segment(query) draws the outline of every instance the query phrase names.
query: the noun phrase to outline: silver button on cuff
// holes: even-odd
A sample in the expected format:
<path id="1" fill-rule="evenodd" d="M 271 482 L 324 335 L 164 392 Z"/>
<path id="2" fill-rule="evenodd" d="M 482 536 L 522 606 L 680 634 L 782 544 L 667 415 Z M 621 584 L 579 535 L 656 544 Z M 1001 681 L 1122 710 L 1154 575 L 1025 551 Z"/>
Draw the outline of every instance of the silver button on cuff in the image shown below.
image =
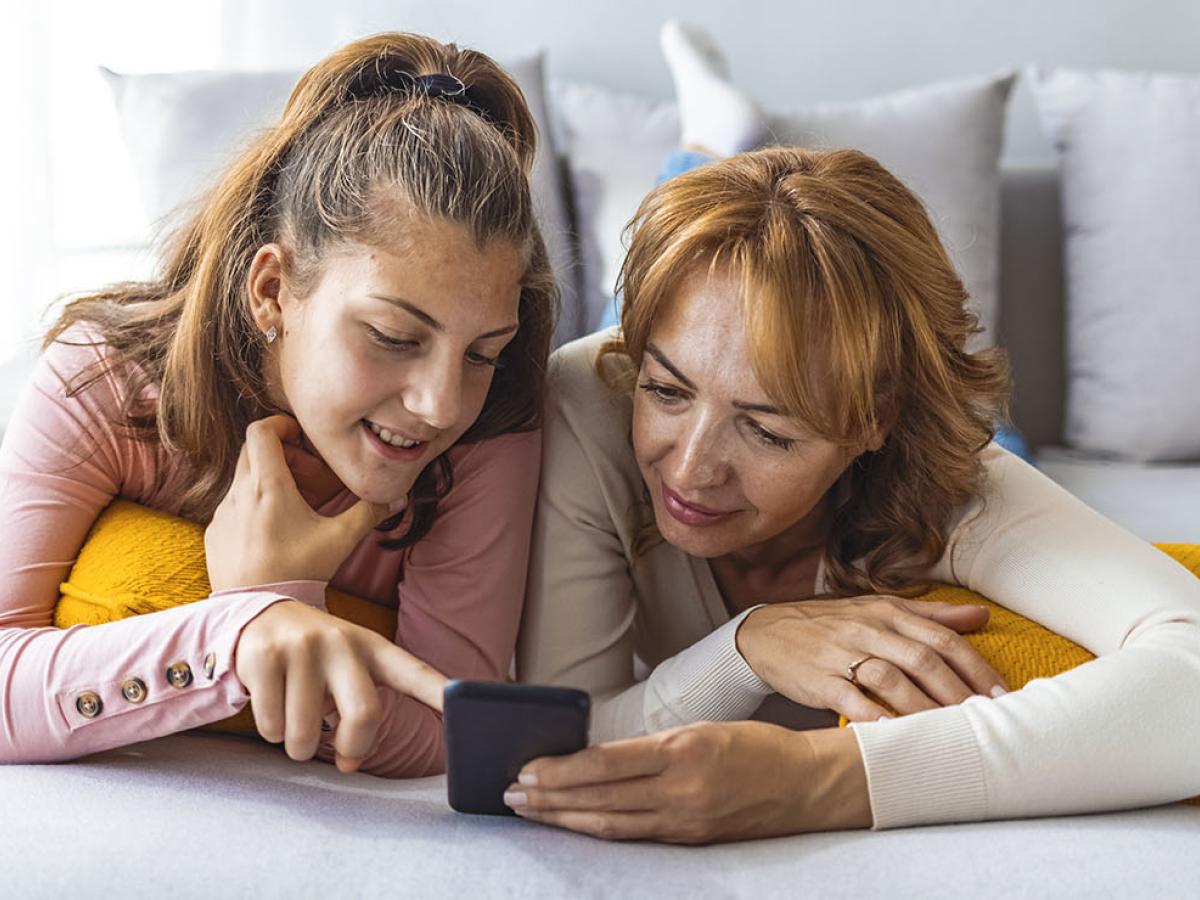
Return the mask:
<path id="1" fill-rule="evenodd" d="M 205 677 L 211 680 L 214 676 L 214 674 L 216 663 L 216 657 L 215 653 L 211 652 L 205 656 L 203 665 Z"/>
<path id="2" fill-rule="evenodd" d="M 148 695 L 148 690 L 144 682 L 138 678 L 129 678 L 122 682 L 121 687 L 122 694 L 127 701 L 134 704 L 139 704 L 143 702 Z"/>
<path id="3" fill-rule="evenodd" d="M 103 709 L 103 703 L 100 697 L 97 693 L 90 691 L 86 691 L 77 696 L 75 705 L 78 712 L 84 717 L 88 719 L 92 719 L 100 715 Z"/>
<path id="4" fill-rule="evenodd" d="M 192 671 L 190 667 L 186 662 L 180 661 L 169 666 L 166 670 L 166 679 L 171 686 L 178 689 L 186 688 L 192 683 L 193 679 Z"/>

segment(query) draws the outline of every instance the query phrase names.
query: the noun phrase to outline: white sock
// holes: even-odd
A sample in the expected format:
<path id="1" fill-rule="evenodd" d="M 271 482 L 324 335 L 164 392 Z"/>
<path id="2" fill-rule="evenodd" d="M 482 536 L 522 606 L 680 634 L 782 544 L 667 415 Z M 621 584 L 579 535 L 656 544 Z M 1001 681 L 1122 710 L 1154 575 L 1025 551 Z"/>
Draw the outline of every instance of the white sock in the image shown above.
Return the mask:
<path id="1" fill-rule="evenodd" d="M 726 156 L 758 147 L 767 136 L 766 124 L 762 113 L 754 100 L 734 87 L 729 78 L 728 66 L 714 42 L 702 30 L 684 25 L 676 20 L 667 20 L 660 32 L 660 44 L 673 77 L 681 120 L 681 144 Z"/>

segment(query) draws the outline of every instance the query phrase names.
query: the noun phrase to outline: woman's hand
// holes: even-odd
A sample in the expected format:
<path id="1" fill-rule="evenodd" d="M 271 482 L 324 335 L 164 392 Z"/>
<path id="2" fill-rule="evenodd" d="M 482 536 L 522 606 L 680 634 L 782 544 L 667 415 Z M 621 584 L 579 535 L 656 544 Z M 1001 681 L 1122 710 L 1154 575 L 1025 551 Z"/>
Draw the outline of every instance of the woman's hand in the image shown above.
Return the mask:
<path id="1" fill-rule="evenodd" d="M 975 693 L 993 697 L 1007 689 L 999 675 L 959 633 L 984 627 L 989 617 L 987 608 L 878 596 L 837 600 L 814 600 L 766 605 L 753 611 L 742 621 L 736 636 L 737 648 L 755 672 L 777 692 L 808 707 L 831 709 L 853 721 L 872 721 L 888 712 L 866 694 L 866 690 L 901 714 L 959 703 Z M 849 680 L 849 666 L 865 657 L 870 658 L 856 667 L 856 683 Z"/>
<path id="2" fill-rule="evenodd" d="M 285 448 L 300 440 L 299 424 L 289 416 L 275 415 L 249 424 L 234 478 L 204 535 L 209 578 L 214 591 L 296 580 L 329 581 L 357 544 L 394 509 L 362 500 L 336 517 L 322 517 L 304 500 L 289 469 Z M 308 456 L 292 447 L 291 451 L 299 463 Z"/>
<path id="3" fill-rule="evenodd" d="M 855 737 L 849 729 L 796 732 L 763 723 L 697 723 L 648 736 L 596 746 L 568 756 L 541 758 L 528 763 L 505 795 L 506 804 L 522 817 L 609 839 L 645 839 L 692 844 L 773 836 L 811 831 L 869 827 L 871 823 L 866 777 Z"/>
<path id="4" fill-rule="evenodd" d="M 271 605 L 244 627 L 235 650 L 234 670 L 249 693 L 259 735 L 273 744 L 283 741 L 288 755 L 295 760 L 310 759 L 316 751 L 326 710 L 335 709 L 339 718 L 334 739 L 335 761 L 340 771 L 354 771 L 373 750 L 383 711 L 376 686 L 385 686 L 413 697 L 440 712 L 446 678 L 438 671 L 372 631 L 296 601 L 284 601 Z"/>

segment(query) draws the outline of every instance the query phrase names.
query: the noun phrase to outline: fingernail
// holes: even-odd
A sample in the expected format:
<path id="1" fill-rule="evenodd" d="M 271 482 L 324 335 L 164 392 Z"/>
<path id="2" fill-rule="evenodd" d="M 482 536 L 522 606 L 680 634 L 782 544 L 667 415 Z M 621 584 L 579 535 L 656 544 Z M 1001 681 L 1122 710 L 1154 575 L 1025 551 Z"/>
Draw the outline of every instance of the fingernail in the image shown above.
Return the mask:
<path id="1" fill-rule="evenodd" d="M 991 690 L 990 693 L 993 698 L 997 698 L 1004 695 L 1008 692 L 1005 688 L 999 685 L 995 685 Z"/>
<path id="2" fill-rule="evenodd" d="M 881 721 L 891 719 L 894 717 L 886 713 L 881 715 L 880 715 L 876 721 Z"/>
<path id="3" fill-rule="evenodd" d="M 527 796 L 524 792 L 516 791 L 506 791 L 503 796 L 503 800 L 506 805 L 510 807 L 522 807 L 526 805 L 527 801 Z"/>
<path id="4" fill-rule="evenodd" d="M 528 772 L 521 772 L 518 777 L 518 781 L 521 785 L 530 786 L 537 786 L 538 782 L 538 778 L 534 773 Z"/>

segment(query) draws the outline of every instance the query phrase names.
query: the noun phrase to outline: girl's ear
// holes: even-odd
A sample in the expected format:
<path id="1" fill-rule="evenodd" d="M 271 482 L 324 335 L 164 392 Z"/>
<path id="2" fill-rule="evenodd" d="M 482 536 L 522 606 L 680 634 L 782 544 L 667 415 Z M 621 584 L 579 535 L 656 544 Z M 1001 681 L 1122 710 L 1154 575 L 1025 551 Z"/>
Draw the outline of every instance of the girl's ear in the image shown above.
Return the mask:
<path id="1" fill-rule="evenodd" d="M 273 328 L 282 329 L 282 317 L 281 298 L 284 292 L 284 250 L 279 244 L 271 243 L 259 248 L 251 264 L 247 279 L 247 290 L 251 314 L 259 330 L 265 335 Z"/>

